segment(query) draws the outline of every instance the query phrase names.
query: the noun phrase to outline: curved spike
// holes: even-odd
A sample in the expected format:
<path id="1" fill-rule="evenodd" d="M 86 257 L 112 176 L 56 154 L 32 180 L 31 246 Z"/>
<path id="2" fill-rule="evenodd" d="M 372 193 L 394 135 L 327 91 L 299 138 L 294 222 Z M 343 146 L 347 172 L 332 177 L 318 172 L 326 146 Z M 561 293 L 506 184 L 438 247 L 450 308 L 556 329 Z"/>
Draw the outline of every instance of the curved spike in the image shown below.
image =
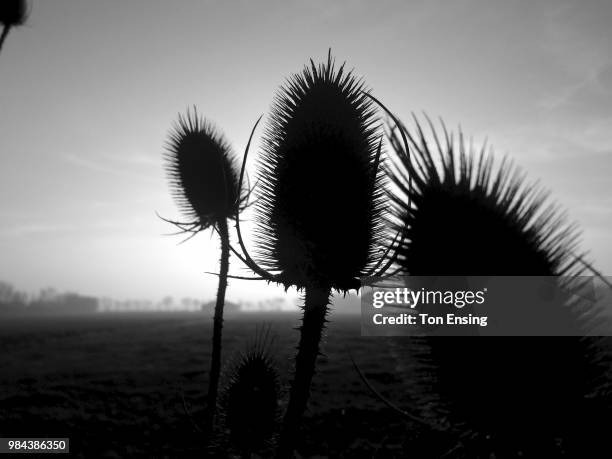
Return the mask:
<path id="1" fill-rule="evenodd" d="M 403 268 L 399 267 L 387 274 L 381 275 L 376 275 L 368 277 L 361 278 L 361 287 L 363 287 L 375 285 L 374 281 L 378 281 L 378 282 L 386 280 L 392 278 L 401 272 Z"/>
<path id="2" fill-rule="evenodd" d="M 249 203 L 251 195 L 257 186 L 257 185 L 259 181 L 258 181 L 251 187 L 250 188 L 250 183 L 247 187 L 247 191 L 245 196 L 243 197 L 242 202 L 247 204 L 243 204 L 242 209 L 248 208 L 251 204 L 252 203 Z M 247 182 L 248 180 L 248 175 L 247 177 Z"/>
<path id="3" fill-rule="evenodd" d="M 354 368 L 357 372 L 360 378 L 372 393 L 380 400 L 384 403 L 390 408 L 402 416 L 412 421 L 416 422 L 429 428 L 433 430 L 442 430 L 438 427 L 432 425 L 426 421 L 400 408 L 394 404 L 381 394 L 369 381 L 356 363 L 352 355 L 349 355 Z"/>
<path id="4" fill-rule="evenodd" d="M 243 276 L 229 275 L 228 273 L 227 278 L 228 278 L 240 280 L 263 280 L 265 279 L 261 277 Z M 213 275 L 219 277 L 220 275 L 219 273 L 209 272 L 210 271 L 206 271 L 203 273 Z"/>
<path id="5" fill-rule="evenodd" d="M 580 262 L 597 277 L 607 286 L 611 289 L 612 289 L 612 283 L 598 270 L 590 263 L 585 260 L 583 256 L 574 253 L 574 257 Z"/>
<path id="6" fill-rule="evenodd" d="M 244 257 L 230 244 L 230 249 L 240 260 L 241 261 L 248 267 L 248 264 Z"/>
<path id="7" fill-rule="evenodd" d="M 382 149 L 382 145 L 383 137 L 381 134 L 379 144 L 376 155 L 373 170 L 372 182 L 374 185 L 376 178 L 376 177 L 380 163 L 380 158 Z"/>
<path id="8" fill-rule="evenodd" d="M 181 389 L 180 393 L 182 401 L 183 409 L 185 413 L 188 417 L 194 429 L 197 433 L 203 433 L 203 431 L 198 425 L 195 421 L 190 409 L 188 408 L 186 400 L 185 400 L 183 387 L 181 385 Z"/>
<path id="9" fill-rule="evenodd" d="M 388 261 L 379 271 L 374 274 L 377 278 L 378 277 L 384 276 L 386 272 L 397 259 L 398 257 L 398 248 L 401 247 L 405 239 L 405 236 L 402 232 L 402 236 L 400 240 L 397 244 L 394 252 L 392 257 L 390 257 Z M 390 250 L 391 250 L 392 246 L 390 246 L 387 250 L 386 256 Z M 395 241 L 397 237 L 397 234 L 394 240 Z"/>
<path id="10" fill-rule="evenodd" d="M 174 236 L 181 235 L 187 233 L 191 233 L 191 234 L 199 232 L 199 230 L 189 230 L 185 229 L 185 230 L 178 231 L 173 233 L 165 233 L 161 235 L 164 236 Z"/>
<path id="11" fill-rule="evenodd" d="M 410 156 L 410 152 L 408 142 L 403 128 L 399 121 L 391 111 L 380 101 L 375 97 L 366 91 L 362 91 L 364 95 L 368 97 L 381 107 L 393 121 L 396 125 L 400 131 L 400 132 L 409 163 L 411 159 Z M 410 176 L 409 178 L 409 191 L 412 187 L 412 181 Z M 412 205 L 411 204 L 411 198 L 409 193 L 408 198 L 408 206 Z"/>
<path id="12" fill-rule="evenodd" d="M 235 225 L 237 233 L 238 241 L 244 256 L 243 262 L 257 274 L 266 279 L 274 279 L 272 275 L 264 269 L 259 266 L 250 256 L 247 250 L 241 235 L 239 215 L 236 215 L 236 225 Z M 256 122 L 252 130 L 246 146 L 239 178 L 239 189 L 242 189 L 242 185 L 244 177 L 249 149 L 255 131 L 263 116 L 262 114 Z"/>
<path id="13" fill-rule="evenodd" d="M 181 245 L 186 242 L 193 238 L 194 237 L 199 233 L 197 232 L 192 232 L 189 236 L 177 243 L 177 245 Z"/>
<path id="14" fill-rule="evenodd" d="M 239 178 L 239 189 L 241 189 L 244 178 L 246 168 L 246 164 L 249 150 L 252 139 L 255 131 L 257 127 L 263 116 L 263 113 L 257 120 L 251 131 L 245 150 Z"/>
<path id="15" fill-rule="evenodd" d="M 195 221 L 190 223 L 187 223 L 171 220 L 161 216 L 156 210 L 155 213 L 157 217 L 166 222 L 178 227 L 182 229 L 182 227 L 190 227 L 194 228 L 198 226 L 199 222 Z"/>
<path id="16" fill-rule="evenodd" d="M 401 232 L 402 231 L 398 231 L 390 245 L 387 248 L 384 253 L 379 260 L 371 269 L 367 271 L 366 276 L 368 277 L 374 274 L 388 255 L 391 249 L 392 249 L 396 242 Z"/>

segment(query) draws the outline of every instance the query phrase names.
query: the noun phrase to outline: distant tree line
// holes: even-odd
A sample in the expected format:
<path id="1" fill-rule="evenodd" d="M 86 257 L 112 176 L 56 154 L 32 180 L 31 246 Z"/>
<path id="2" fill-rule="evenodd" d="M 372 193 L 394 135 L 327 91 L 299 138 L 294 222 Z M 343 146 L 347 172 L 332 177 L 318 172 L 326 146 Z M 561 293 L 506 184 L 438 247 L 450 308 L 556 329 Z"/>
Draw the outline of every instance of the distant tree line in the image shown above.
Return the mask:
<path id="1" fill-rule="evenodd" d="M 37 296 L 30 296 L 24 292 L 17 290 L 12 284 L 0 280 L 0 313 L 15 312 L 13 313 L 36 312 L 63 313 L 90 313 L 98 311 L 98 298 L 86 296 L 71 292 L 59 292 L 52 288 L 42 289 Z"/>
<path id="2" fill-rule="evenodd" d="M 0 308 L 18 307 L 26 305 L 28 299 L 26 294 L 15 289 L 14 286 L 7 282 L 0 280 Z"/>

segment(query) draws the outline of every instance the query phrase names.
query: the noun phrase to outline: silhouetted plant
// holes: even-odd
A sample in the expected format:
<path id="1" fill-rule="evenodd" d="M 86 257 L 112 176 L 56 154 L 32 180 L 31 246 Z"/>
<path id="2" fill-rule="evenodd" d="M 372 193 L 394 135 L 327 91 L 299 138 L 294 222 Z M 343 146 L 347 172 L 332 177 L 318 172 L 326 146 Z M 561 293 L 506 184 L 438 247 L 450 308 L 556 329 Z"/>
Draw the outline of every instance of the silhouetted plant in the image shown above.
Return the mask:
<path id="1" fill-rule="evenodd" d="M 199 116 L 195 108 L 192 113 L 189 109 L 185 115 L 179 115 L 178 122 L 172 129 L 166 148 L 166 168 L 175 200 L 183 212 L 191 220 L 186 223 L 167 220 L 192 237 L 199 232 L 211 227 L 219 233 L 221 250 L 219 281 L 213 323 L 212 353 L 207 402 L 207 427 L 212 427 L 216 405 L 221 359 L 223 311 L 229 266 L 230 244 L 228 226 L 228 220 L 235 219 L 246 205 L 248 196 L 239 185 L 239 172 L 234 155 L 228 143 L 219 131 L 215 129 L 211 123 Z"/>
<path id="2" fill-rule="evenodd" d="M 576 255 L 578 241 L 575 227 L 568 224 L 556 206 L 547 203 L 547 194 L 534 184 L 528 184 L 519 170 L 504 158 L 497 168 L 484 147 L 478 152 L 467 146 L 460 132 L 457 140 L 444 128 L 440 136 L 428 118 L 434 150 L 430 149 L 421 125 L 415 117 L 416 129 L 414 136 L 405 127 L 403 134 L 409 139 L 410 157 L 394 129 L 390 139 L 399 157 L 392 179 L 399 191 L 395 197 L 402 234 L 399 261 L 405 273 L 414 276 L 574 276 L 584 274 L 584 265 Z M 513 448 L 512 454 L 549 453 L 560 447 L 554 443 L 560 438 L 566 439 L 561 448 L 567 451 L 576 446 L 571 442 L 579 438 L 577 451 L 585 451 L 593 446 L 593 433 L 602 431 L 596 415 L 609 409 L 609 398 L 601 405 L 589 398 L 602 389 L 600 384 L 606 380 L 603 355 L 599 351 L 597 338 L 565 337 L 482 338 L 474 337 L 433 337 L 429 339 L 431 363 L 435 366 L 435 388 L 448 409 L 451 421 L 463 423 L 489 441 L 487 448 L 501 447 L 506 452 Z M 573 326 L 579 331 L 587 317 L 560 304 L 559 310 L 551 320 L 566 319 L 569 310 Z"/>
<path id="3" fill-rule="evenodd" d="M 270 352 L 271 341 L 268 327 L 256 337 L 255 341 L 239 359 L 230 372 L 229 382 L 224 392 L 222 404 L 223 410 L 224 423 L 229 432 L 229 439 L 232 446 L 240 452 L 243 457 L 248 457 L 268 447 L 279 422 L 278 404 L 280 397 L 280 390 L 279 377 L 276 365 Z"/>
<path id="4" fill-rule="evenodd" d="M 301 418 L 306 407 L 332 289 L 344 292 L 361 287 L 360 277 L 372 275 L 381 265 L 380 249 L 383 238 L 383 177 L 380 171 L 381 137 L 373 105 L 364 91 L 362 81 L 344 70 L 344 64 L 336 70 L 330 54 L 326 63 L 318 65 L 313 62 L 300 73 L 293 75 L 277 93 L 263 143 L 263 153 L 259 163 L 259 181 L 261 185 L 257 207 L 257 237 L 260 266 L 247 253 L 237 226 L 245 261 L 261 278 L 305 290 L 302 322 L 294 375 L 277 453 L 279 457 L 291 456 Z"/>
<path id="5" fill-rule="evenodd" d="M 3 28 L 0 38 L 0 51 L 1 51 L 4 43 L 11 29 L 11 28 L 23 25 L 27 19 L 28 13 L 27 8 L 27 4 L 25 0 L 3 0 L 0 3 L 0 24 L 2 24 Z"/>

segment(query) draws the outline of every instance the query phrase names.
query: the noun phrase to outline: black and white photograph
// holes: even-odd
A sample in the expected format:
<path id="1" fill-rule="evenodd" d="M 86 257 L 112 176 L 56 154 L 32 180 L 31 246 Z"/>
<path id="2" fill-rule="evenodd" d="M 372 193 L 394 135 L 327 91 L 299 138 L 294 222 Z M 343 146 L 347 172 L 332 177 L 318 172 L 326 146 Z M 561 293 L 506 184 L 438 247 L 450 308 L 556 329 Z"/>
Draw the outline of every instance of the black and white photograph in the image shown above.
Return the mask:
<path id="1" fill-rule="evenodd" d="M 0 455 L 24 457 L 125 458 L 360 458 L 471 459 L 612 458 L 612 3 L 608 0 L 256 0 L 0 0 Z"/>

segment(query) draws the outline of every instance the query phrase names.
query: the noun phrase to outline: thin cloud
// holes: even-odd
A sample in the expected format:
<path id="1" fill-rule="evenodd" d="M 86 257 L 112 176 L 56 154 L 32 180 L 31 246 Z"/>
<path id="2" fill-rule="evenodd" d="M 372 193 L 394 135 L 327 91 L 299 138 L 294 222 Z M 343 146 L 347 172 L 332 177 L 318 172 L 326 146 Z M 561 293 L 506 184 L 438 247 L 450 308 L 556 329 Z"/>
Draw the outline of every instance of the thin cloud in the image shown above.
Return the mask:
<path id="1" fill-rule="evenodd" d="M 151 176 L 128 170 L 113 165 L 103 161 L 98 161 L 68 153 L 61 156 L 63 160 L 73 165 L 100 173 L 107 174 L 151 182 L 157 182 L 160 180 Z"/>
<path id="2" fill-rule="evenodd" d="M 0 232 L 3 236 L 23 236 L 42 235 L 52 233 L 62 233 L 77 230 L 77 227 L 73 225 L 38 223 L 36 224 L 27 224 L 10 227 Z"/>

